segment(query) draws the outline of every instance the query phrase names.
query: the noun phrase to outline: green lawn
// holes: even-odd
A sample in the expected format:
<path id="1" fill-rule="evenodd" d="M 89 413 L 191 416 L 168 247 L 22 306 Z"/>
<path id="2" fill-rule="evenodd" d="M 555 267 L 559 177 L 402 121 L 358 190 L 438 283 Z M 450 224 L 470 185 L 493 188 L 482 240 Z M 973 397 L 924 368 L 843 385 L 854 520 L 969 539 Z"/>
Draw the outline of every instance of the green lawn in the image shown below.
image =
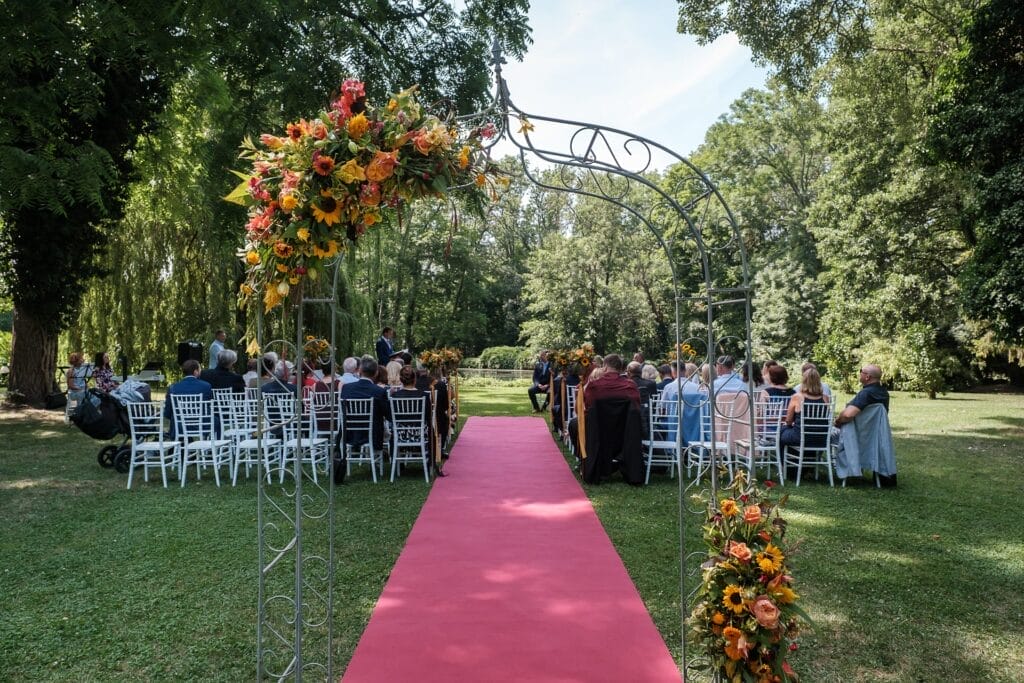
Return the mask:
<path id="1" fill-rule="evenodd" d="M 15 681 L 76 680 L 248 680 L 252 678 L 256 592 L 255 483 L 217 489 L 209 479 L 166 491 L 156 482 L 125 491 L 125 476 L 96 465 L 98 444 L 62 422 L 57 412 L 0 412 L 0 565 L 0 678 Z M 898 490 L 879 490 L 865 486 L 832 489 L 812 481 L 789 491 L 790 539 L 804 539 L 795 564 L 804 605 L 817 624 L 793 659 L 806 681 L 1024 681 L 1024 534 L 1018 514 L 1024 469 L 1024 395 L 955 394 L 933 401 L 897 394 L 891 411 L 900 469 Z M 358 471 L 336 497 L 338 565 L 335 597 L 338 663 L 347 662 L 428 490 L 414 476 L 375 486 Z M 660 475 L 645 489 L 615 481 L 587 490 L 673 653 L 680 650 L 676 483 Z M 529 414 L 525 387 L 480 382 L 463 388 L 463 415 Z"/>

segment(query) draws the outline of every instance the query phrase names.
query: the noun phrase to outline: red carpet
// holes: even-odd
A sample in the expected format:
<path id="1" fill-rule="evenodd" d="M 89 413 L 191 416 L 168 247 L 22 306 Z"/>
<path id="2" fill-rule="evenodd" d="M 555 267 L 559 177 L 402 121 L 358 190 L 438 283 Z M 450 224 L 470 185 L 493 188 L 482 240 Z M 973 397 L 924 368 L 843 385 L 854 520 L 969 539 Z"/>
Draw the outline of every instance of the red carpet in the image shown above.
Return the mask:
<path id="1" fill-rule="evenodd" d="M 511 681 L 581 683 L 609 682 L 626 683 L 680 681 L 678 669 L 592 507 L 553 442 L 544 421 L 536 418 L 472 418 L 468 421 L 445 469 L 449 476 L 436 482 L 415 524 L 345 674 L 343 683 L 483 683 Z"/>

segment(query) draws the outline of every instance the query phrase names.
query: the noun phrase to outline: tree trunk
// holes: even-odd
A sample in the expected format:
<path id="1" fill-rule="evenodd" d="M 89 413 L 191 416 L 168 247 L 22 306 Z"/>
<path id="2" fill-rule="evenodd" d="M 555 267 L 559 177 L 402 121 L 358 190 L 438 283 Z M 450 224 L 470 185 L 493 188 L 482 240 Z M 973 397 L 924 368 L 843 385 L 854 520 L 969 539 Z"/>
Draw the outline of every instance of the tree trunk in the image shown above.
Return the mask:
<path id="1" fill-rule="evenodd" d="M 10 391 L 23 394 L 26 402 L 32 405 L 42 405 L 47 394 L 54 389 L 54 381 L 56 369 L 57 334 L 49 332 L 34 316 L 15 302 L 13 316 L 11 360 L 10 371 Z"/>

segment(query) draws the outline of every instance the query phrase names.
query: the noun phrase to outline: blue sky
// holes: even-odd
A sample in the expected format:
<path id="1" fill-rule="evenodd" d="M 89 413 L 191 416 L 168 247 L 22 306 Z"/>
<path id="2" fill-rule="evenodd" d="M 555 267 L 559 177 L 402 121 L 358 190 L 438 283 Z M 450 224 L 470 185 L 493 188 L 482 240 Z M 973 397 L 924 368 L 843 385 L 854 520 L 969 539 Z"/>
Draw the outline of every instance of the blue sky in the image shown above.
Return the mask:
<path id="1" fill-rule="evenodd" d="M 705 132 L 747 88 L 764 86 L 767 71 L 752 64 L 749 51 L 731 35 L 722 37 L 709 46 L 698 46 L 693 38 L 676 32 L 678 6 L 674 0 L 533 0 L 529 15 L 534 41 L 521 64 L 510 59 L 504 70 L 513 103 L 523 111 L 621 128 L 659 142 L 686 157 L 702 142 Z M 495 151 L 500 156 L 511 151 L 503 145 Z"/>

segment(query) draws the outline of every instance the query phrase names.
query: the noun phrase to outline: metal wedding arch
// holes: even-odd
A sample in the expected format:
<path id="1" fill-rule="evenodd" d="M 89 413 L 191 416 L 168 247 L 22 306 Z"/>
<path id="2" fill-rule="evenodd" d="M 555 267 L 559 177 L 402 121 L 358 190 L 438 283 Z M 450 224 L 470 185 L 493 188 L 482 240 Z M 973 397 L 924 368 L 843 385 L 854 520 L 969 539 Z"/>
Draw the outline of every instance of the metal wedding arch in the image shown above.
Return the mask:
<path id="1" fill-rule="evenodd" d="M 720 407 L 714 387 L 716 355 L 733 354 L 737 368 L 753 361 L 750 323 L 752 288 L 746 250 L 738 224 L 714 183 L 691 162 L 658 143 L 627 131 L 525 112 L 513 103 L 502 73 L 503 57 L 496 43 L 491 52 L 496 84 L 491 108 L 459 119 L 468 128 L 493 122 L 497 132 L 490 145 L 504 138 L 516 148 L 522 173 L 537 187 L 605 200 L 622 210 L 623 224 L 651 231 L 666 256 L 672 277 L 675 349 L 689 345 L 695 364 L 708 363 L 710 374 L 702 403 L 710 404 L 712 442 L 728 420 L 745 422 L 755 434 L 752 409 L 726 415 Z M 300 457 L 293 457 L 290 466 L 282 465 L 260 475 L 257 511 L 259 554 L 257 662 L 259 680 L 333 680 L 336 675 L 333 663 L 335 550 L 334 545 L 334 487 L 329 464 L 305 468 Z M 685 645 L 688 604 L 699 583 L 702 549 L 687 550 L 691 541 L 687 520 L 700 510 L 691 507 L 689 492 L 700 482 L 687 482 L 680 472 L 678 504 L 680 581 L 681 667 L 684 672 L 694 664 Z M 333 358 L 337 325 L 336 298 L 303 298 L 296 303 L 295 340 L 276 339 L 261 345 L 265 349 L 279 348 L 291 358 L 302 359 L 305 340 L 304 311 L 311 306 L 330 305 L 332 335 L 324 356 Z M 716 495 L 718 487 L 717 451 L 710 469 L 710 495 Z M 554 167 L 555 173 L 537 174 L 528 164 L 531 158 Z M 679 391 L 677 433 L 681 433 L 684 396 Z M 257 321 L 257 340 L 263 342 L 262 314 Z M 339 265 L 335 264 L 333 293 L 337 291 Z M 294 415 L 302 415 L 300 399 L 296 397 Z M 620 93 L 624 107 L 628 104 L 628 93 Z M 276 427 L 260 424 L 261 433 Z"/>

